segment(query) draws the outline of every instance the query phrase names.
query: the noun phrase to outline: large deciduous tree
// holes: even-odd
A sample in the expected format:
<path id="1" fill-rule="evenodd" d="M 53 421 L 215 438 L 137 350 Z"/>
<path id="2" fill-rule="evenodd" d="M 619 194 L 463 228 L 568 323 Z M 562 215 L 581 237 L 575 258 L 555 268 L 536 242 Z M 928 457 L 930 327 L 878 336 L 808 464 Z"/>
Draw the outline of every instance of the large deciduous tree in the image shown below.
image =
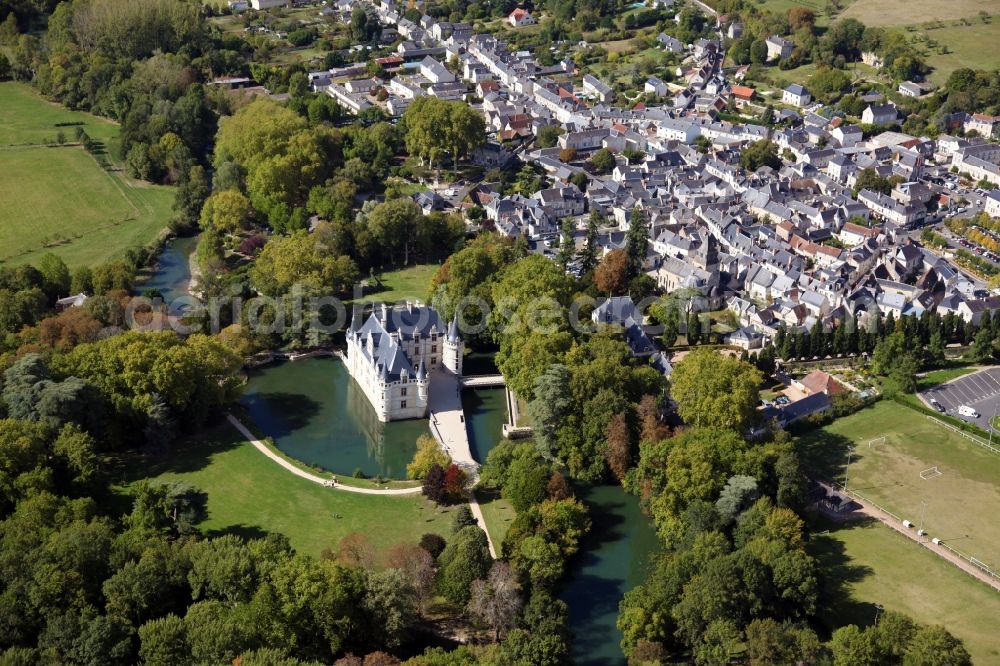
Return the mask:
<path id="1" fill-rule="evenodd" d="M 692 352 L 677 364 L 671 378 L 671 395 L 677 401 L 679 414 L 688 424 L 726 428 L 742 432 L 749 426 L 759 400 L 759 387 L 762 381 L 761 373 L 750 364 L 730 356 L 705 349 L 700 349 Z"/>

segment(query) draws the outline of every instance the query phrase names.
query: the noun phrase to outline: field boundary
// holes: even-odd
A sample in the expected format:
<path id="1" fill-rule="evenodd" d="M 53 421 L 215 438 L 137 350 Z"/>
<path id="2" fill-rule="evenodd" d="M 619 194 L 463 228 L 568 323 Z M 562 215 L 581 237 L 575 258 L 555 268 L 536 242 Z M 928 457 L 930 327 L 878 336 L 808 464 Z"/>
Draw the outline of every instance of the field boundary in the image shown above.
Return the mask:
<path id="1" fill-rule="evenodd" d="M 981 561 L 941 541 L 934 543 L 931 539 L 926 540 L 910 531 L 903 526 L 903 518 L 879 505 L 865 496 L 855 491 L 847 489 L 840 485 L 838 491 L 846 494 L 862 503 L 862 510 L 865 504 L 896 522 L 891 522 L 883 517 L 869 513 L 865 514 L 878 520 L 887 526 L 948 561 L 970 576 L 987 584 L 1000 593 L 1000 574 Z M 952 558 L 930 546 L 935 545 L 951 554 Z M 977 575 L 976 571 L 983 575 Z"/>
<path id="2" fill-rule="evenodd" d="M 936 423 L 986 449 L 996 454 L 1000 454 L 1000 449 L 997 448 L 988 443 L 983 441 L 979 438 L 930 415 L 926 415 L 927 418 Z"/>

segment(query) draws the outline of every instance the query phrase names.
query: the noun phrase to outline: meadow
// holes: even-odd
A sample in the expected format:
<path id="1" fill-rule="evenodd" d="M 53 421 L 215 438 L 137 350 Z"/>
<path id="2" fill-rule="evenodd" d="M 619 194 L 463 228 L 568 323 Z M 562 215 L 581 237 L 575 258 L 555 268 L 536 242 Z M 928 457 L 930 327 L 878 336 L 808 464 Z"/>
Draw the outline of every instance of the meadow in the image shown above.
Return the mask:
<path id="1" fill-rule="evenodd" d="M 148 244 L 167 225 L 172 214 L 174 188 L 134 181 L 119 171 L 115 161 L 119 131 L 117 124 L 89 114 L 72 111 L 46 101 L 27 85 L 3 82 L 0 86 L 0 221 L 0 266 L 32 262 L 48 251 L 60 256 L 73 268 L 114 259 L 130 246 Z M 73 144 L 77 127 L 81 127 L 99 144 L 112 167 L 106 168 L 80 146 Z M 59 145 L 58 136 L 61 132 L 67 145 Z"/>
<path id="2" fill-rule="evenodd" d="M 177 444 L 167 456 L 152 458 L 136 454 L 119 459 L 115 474 L 120 482 L 117 489 L 126 505 L 134 483 L 145 478 L 155 482 L 185 481 L 207 494 L 206 516 L 196 527 L 206 536 L 235 532 L 250 538 L 274 532 L 286 535 L 295 550 L 318 557 L 326 547 L 335 550 L 343 537 L 351 533 L 363 533 L 378 553 L 383 553 L 399 542 L 416 543 L 423 534 L 431 532 L 448 537 L 453 508 L 438 508 L 418 494 L 410 496 L 373 496 L 333 490 L 294 475 L 263 455 L 247 442 L 227 423 Z"/>
<path id="3" fill-rule="evenodd" d="M 848 488 L 918 527 L 923 513 L 923 524 L 930 537 L 937 537 L 949 546 L 978 559 L 995 569 L 1000 568 L 1000 525 L 993 518 L 1000 510 L 1000 455 L 987 450 L 943 427 L 927 416 L 892 401 L 885 400 L 798 439 L 800 454 L 808 469 L 820 478 L 843 484 L 846 475 Z M 942 474 L 926 480 L 921 477 L 921 471 L 937 466 Z M 868 447 L 871 440 L 882 437 L 886 439 Z"/>
<path id="4" fill-rule="evenodd" d="M 825 595 L 829 601 L 823 604 L 820 619 L 829 631 L 846 624 L 869 625 L 874 622 L 878 604 L 886 610 L 901 612 L 922 623 L 942 625 L 963 641 L 975 664 L 1000 664 L 1000 647 L 996 639 L 996 618 L 1000 612 L 1000 595 L 947 562 L 883 525 L 875 523 L 841 525 L 818 520 L 810 537 L 810 552 L 819 559 L 825 575 Z"/>
<path id="5" fill-rule="evenodd" d="M 975 17 L 981 10 L 992 14 L 997 13 L 998 8 L 995 0 L 951 0 L 944 2 L 936 0 L 856 0 L 841 13 L 840 18 L 854 18 L 869 26 L 887 27 L 908 25 L 940 20 L 959 19 L 965 17 Z"/>
<path id="6" fill-rule="evenodd" d="M 418 264 L 411 266 L 376 274 L 382 285 L 382 289 L 365 295 L 359 302 L 371 303 L 375 302 L 394 303 L 409 300 L 418 300 L 422 302 L 428 302 L 429 290 L 432 278 L 439 268 L 439 264 Z"/>

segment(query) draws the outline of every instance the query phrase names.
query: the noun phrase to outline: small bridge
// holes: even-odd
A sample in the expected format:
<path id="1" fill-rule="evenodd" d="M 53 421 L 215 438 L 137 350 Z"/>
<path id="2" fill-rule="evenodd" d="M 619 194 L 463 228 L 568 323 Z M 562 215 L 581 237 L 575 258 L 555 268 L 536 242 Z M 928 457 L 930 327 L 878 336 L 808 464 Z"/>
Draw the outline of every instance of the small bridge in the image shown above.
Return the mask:
<path id="1" fill-rule="evenodd" d="M 460 384 L 461 388 L 474 388 L 497 387 L 501 387 L 505 386 L 505 380 L 502 374 L 497 374 L 493 375 L 473 375 L 463 376 L 460 380 Z"/>

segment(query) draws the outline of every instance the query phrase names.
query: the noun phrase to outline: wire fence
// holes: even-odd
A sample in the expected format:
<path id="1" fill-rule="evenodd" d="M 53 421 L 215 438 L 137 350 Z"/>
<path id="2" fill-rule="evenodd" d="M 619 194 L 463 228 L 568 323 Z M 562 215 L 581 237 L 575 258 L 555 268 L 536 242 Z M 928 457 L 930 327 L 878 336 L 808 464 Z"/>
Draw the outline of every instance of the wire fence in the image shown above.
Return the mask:
<path id="1" fill-rule="evenodd" d="M 994 447 L 989 442 L 984 441 L 980 438 L 942 421 L 932 416 L 927 415 L 927 418 L 949 430 L 996 454 L 1000 454 L 1000 448 Z"/>
<path id="2" fill-rule="evenodd" d="M 968 562 L 973 566 L 982 571 L 992 578 L 996 580 L 1000 581 L 1000 574 L 984 562 L 941 541 L 932 545 L 935 545 L 950 552 L 956 556 Z M 841 487 L 840 491 L 876 509 L 889 516 L 902 525 L 903 520 L 901 517 L 878 504 L 860 493 Z M 917 542 L 923 545 L 927 546 L 927 542 Z M 947 426 L 947 424 L 941 424 Z"/>

